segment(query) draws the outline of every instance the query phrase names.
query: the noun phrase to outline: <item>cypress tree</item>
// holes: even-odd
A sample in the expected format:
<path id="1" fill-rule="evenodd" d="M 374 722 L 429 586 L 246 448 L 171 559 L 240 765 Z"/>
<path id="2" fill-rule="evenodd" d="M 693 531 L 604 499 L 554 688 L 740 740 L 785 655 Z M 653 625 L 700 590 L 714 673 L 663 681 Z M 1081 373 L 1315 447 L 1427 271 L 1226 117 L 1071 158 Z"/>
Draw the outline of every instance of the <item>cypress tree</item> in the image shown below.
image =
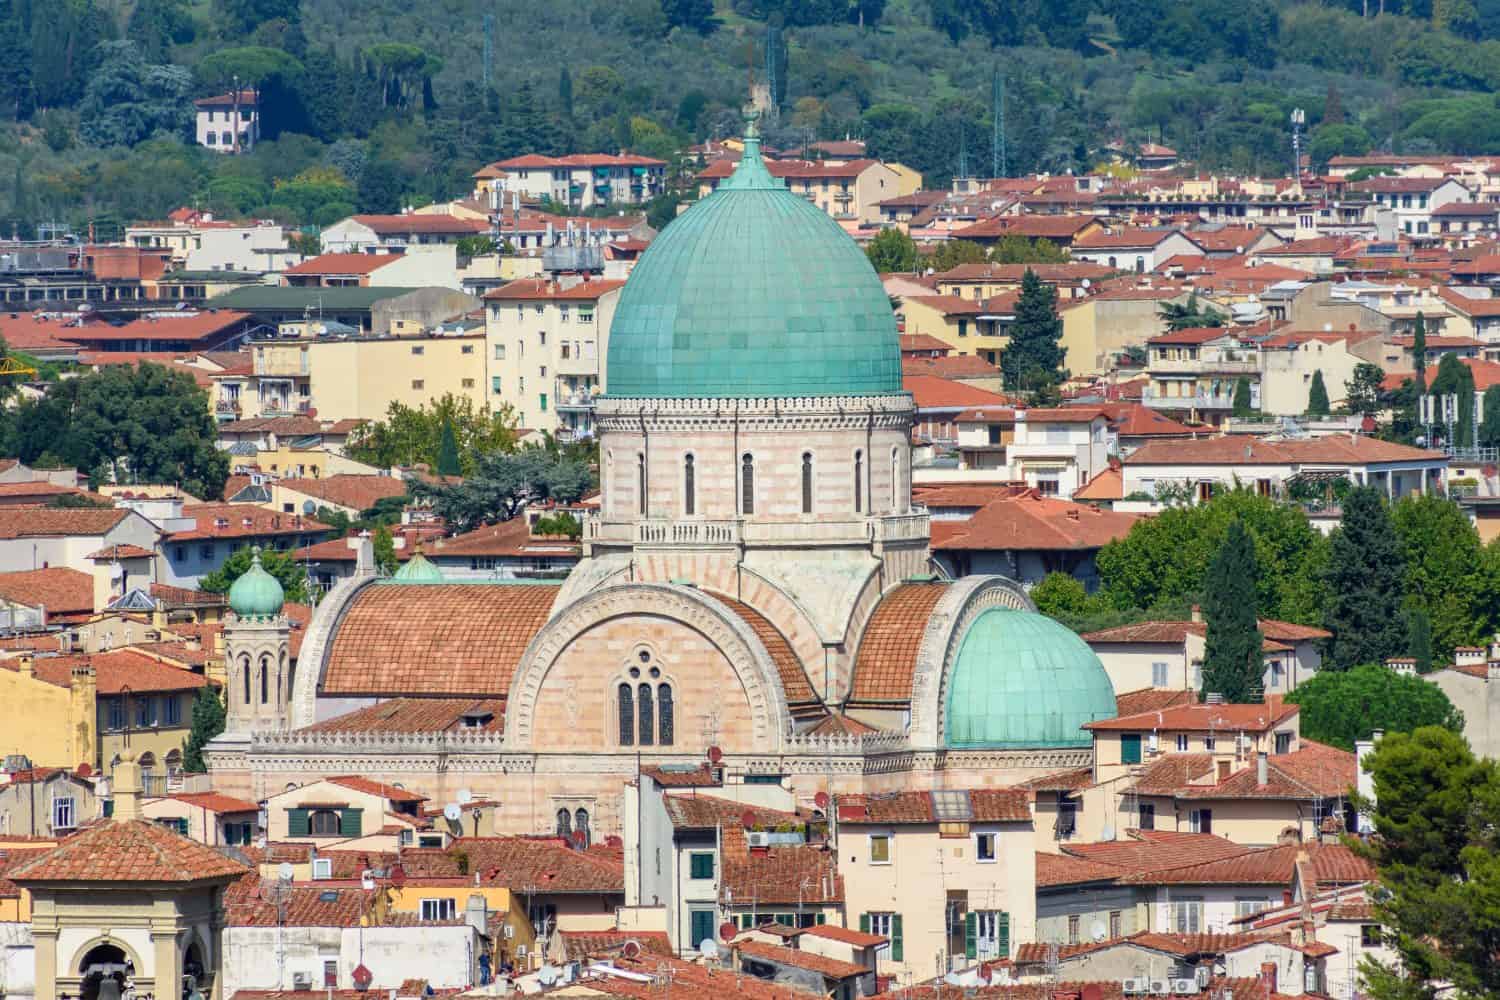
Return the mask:
<path id="1" fill-rule="evenodd" d="M 192 709 L 190 731 L 184 745 L 183 766 L 185 771 L 195 773 L 207 772 L 206 763 L 203 757 L 203 750 L 209 741 L 224 731 L 226 720 L 225 708 L 217 691 L 212 687 L 207 685 L 199 689 Z"/>
<path id="2" fill-rule="evenodd" d="M 1306 412 L 1308 416 L 1328 416 L 1330 411 L 1329 399 L 1321 370 L 1314 370 L 1309 391 L 1309 398 Z"/>
<path id="3" fill-rule="evenodd" d="M 1419 395 L 1426 392 L 1426 381 L 1425 376 L 1426 362 L 1425 358 L 1426 350 L 1426 343 L 1425 320 L 1423 313 L 1419 311 L 1415 318 L 1412 349 L 1414 358 L 1415 379 Z"/>
<path id="4" fill-rule="evenodd" d="M 1427 613 L 1422 607 L 1412 607 L 1407 615 L 1408 645 L 1407 654 L 1416 661 L 1416 669 L 1419 674 L 1425 674 L 1431 672 L 1433 664 L 1431 624 Z"/>
<path id="5" fill-rule="evenodd" d="M 1064 327 L 1056 309 L 1056 288 L 1044 283 L 1029 267 L 1025 273 L 1015 309 L 1015 321 L 1011 329 L 1011 340 L 1001 358 L 1001 366 L 1005 387 L 1011 390 L 1037 390 L 1056 385 L 1067 377 L 1061 366 L 1066 355 L 1060 343 Z"/>
<path id="6" fill-rule="evenodd" d="M 1217 692 L 1233 703 L 1260 701 L 1263 670 L 1262 638 L 1259 632 L 1256 610 L 1256 586 L 1258 571 L 1253 540 L 1237 518 L 1230 523 L 1224 539 L 1209 566 L 1205 575 L 1203 609 L 1207 632 L 1201 693 Z"/>
<path id="7" fill-rule="evenodd" d="M 1250 382 L 1246 376 L 1241 376 L 1236 380 L 1232 401 L 1232 408 L 1233 416 L 1237 419 L 1248 419 L 1253 415 L 1253 411 Z"/>
<path id="8" fill-rule="evenodd" d="M 1404 564 L 1399 541 L 1383 496 L 1372 486 L 1352 488 L 1343 501 L 1341 526 L 1332 533 L 1326 578 L 1331 596 L 1323 624 L 1333 633 L 1326 664 L 1335 669 L 1347 669 L 1358 664 L 1381 663 L 1389 657 L 1399 655 L 1408 647 L 1406 627 L 1402 611 Z"/>
<path id="9" fill-rule="evenodd" d="M 439 452 L 437 457 L 436 472 L 442 476 L 458 476 L 462 474 L 462 468 L 455 431 L 451 421 L 445 420 L 442 426 Z"/>

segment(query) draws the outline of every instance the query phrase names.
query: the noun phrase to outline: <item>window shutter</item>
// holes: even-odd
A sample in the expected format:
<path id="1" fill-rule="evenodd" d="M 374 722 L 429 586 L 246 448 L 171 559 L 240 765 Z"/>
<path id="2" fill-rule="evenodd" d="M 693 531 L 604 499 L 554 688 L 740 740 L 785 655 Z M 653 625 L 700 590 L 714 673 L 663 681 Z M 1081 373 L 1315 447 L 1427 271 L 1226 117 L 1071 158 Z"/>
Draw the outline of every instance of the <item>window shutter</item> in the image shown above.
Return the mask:
<path id="1" fill-rule="evenodd" d="M 301 808 L 292 808 L 287 810 L 288 818 L 288 835 L 295 837 L 305 837 L 310 835 L 309 809 Z"/>
<path id="2" fill-rule="evenodd" d="M 862 913 L 859 918 L 859 928 L 862 933 L 869 934 L 871 925 L 870 913 Z"/>
<path id="3" fill-rule="evenodd" d="M 178 818 L 176 821 L 177 832 L 181 835 L 185 837 L 189 836 L 189 821 L 185 818 Z"/>
<path id="4" fill-rule="evenodd" d="M 900 962 L 904 961 L 903 941 L 902 936 L 902 915 L 898 913 L 891 916 L 892 939 L 891 950 L 891 957 L 893 961 Z"/>
<path id="5" fill-rule="evenodd" d="M 1008 958 L 1010 954 L 1010 922 L 1008 912 L 1001 912 L 998 916 L 999 953 L 1001 958 Z"/>
<path id="6" fill-rule="evenodd" d="M 362 829 L 362 809 L 347 808 L 340 811 L 340 835 L 347 838 L 360 837 Z"/>
<path id="7" fill-rule="evenodd" d="M 816 925 L 822 925 L 826 923 L 826 914 L 820 910 L 816 915 L 815 921 Z"/>
<path id="8" fill-rule="evenodd" d="M 965 956 L 971 960 L 977 957 L 977 913 L 970 912 L 965 915 Z"/>

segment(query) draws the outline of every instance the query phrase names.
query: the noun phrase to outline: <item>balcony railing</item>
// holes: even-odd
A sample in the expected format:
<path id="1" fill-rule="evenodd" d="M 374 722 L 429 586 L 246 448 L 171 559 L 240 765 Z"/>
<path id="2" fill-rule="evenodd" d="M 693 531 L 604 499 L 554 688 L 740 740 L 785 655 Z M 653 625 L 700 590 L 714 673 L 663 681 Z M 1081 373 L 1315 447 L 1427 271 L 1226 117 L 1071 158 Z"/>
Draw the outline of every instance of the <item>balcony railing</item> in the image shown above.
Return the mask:
<path id="1" fill-rule="evenodd" d="M 584 537 L 590 543 L 654 546 L 692 546 L 771 545 L 793 542 L 857 545 L 861 543 L 885 543 L 922 540 L 930 535 L 930 516 L 925 510 L 915 510 L 910 513 L 848 520 L 768 521 L 745 519 L 675 519 L 659 518 L 613 521 L 593 514 L 585 520 Z"/>
<path id="2" fill-rule="evenodd" d="M 1147 372 L 1201 374 L 1209 374 L 1219 372 L 1253 374 L 1260 371 L 1259 361 L 1255 359 L 1222 359 L 1211 357 L 1205 358 L 1162 360 L 1149 361 Z"/>
<path id="3" fill-rule="evenodd" d="M 1163 396 L 1148 392 L 1143 395 L 1143 403 L 1149 407 L 1165 409 L 1218 409 L 1231 410 L 1234 406 L 1232 393 L 1216 394 L 1202 393 L 1178 396 Z M 1253 409 L 1259 409 L 1259 398 L 1252 396 L 1251 405 Z"/>

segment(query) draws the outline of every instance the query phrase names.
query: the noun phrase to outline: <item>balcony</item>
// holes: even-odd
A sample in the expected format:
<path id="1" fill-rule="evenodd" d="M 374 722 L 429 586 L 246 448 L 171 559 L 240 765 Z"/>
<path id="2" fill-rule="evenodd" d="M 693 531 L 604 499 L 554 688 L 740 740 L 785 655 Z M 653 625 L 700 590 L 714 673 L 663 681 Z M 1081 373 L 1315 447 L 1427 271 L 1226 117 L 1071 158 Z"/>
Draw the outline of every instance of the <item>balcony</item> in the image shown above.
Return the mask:
<path id="1" fill-rule="evenodd" d="M 1259 361 L 1255 359 L 1208 357 L 1204 358 L 1165 360 L 1152 360 L 1148 365 L 1148 373 L 1209 375 L 1217 373 L 1255 374 L 1260 371 Z"/>
<path id="2" fill-rule="evenodd" d="M 1158 409 L 1179 410 L 1233 410 L 1233 392 L 1218 394 L 1200 393 L 1177 396 L 1163 396 L 1148 392 L 1143 395 L 1142 401 L 1146 406 Z M 1260 405 L 1258 393 L 1252 393 L 1251 408 L 1258 409 Z"/>

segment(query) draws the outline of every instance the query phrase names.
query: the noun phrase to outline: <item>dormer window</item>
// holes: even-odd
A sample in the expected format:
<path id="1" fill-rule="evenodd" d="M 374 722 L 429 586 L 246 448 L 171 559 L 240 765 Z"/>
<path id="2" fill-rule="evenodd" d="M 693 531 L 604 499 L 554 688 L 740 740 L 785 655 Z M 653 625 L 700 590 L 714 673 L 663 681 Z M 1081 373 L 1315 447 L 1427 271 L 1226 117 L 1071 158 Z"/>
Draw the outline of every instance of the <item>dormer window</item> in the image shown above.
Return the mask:
<path id="1" fill-rule="evenodd" d="M 479 710 L 464 713 L 462 717 L 463 728 L 476 729 L 482 728 L 490 723 L 494 717 L 492 712 Z"/>

